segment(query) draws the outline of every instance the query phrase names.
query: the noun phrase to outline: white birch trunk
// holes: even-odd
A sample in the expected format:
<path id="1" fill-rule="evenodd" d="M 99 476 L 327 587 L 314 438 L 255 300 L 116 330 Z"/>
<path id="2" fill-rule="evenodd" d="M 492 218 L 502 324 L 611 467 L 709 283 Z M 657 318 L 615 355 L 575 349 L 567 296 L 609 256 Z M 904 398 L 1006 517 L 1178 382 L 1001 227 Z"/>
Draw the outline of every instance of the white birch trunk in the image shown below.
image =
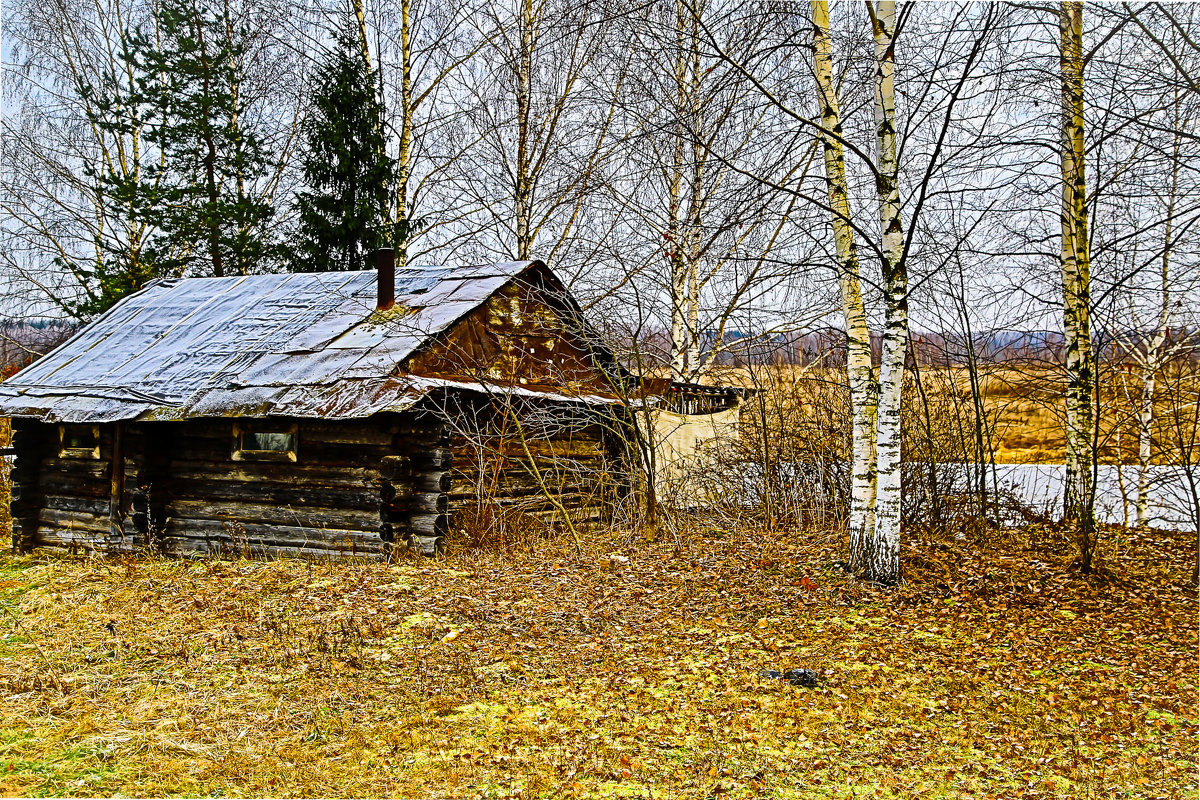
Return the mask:
<path id="1" fill-rule="evenodd" d="M 1081 570 L 1090 571 L 1094 546 L 1093 493 L 1094 450 L 1092 446 L 1094 422 L 1092 401 L 1096 389 L 1089 320 L 1090 302 L 1089 248 L 1084 159 L 1083 59 L 1082 44 L 1082 2 L 1062 2 L 1060 10 L 1060 61 L 1063 105 L 1062 116 L 1062 249 L 1061 253 L 1067 384 L 1066 403 L 1066 436 L 1067 454 L 1064 516 L 1078 527 Z"/>
<path id="2" fill-rule="evenodd" d="M 359 27 L 360 37 L 364 61 L 369 70 L 372 66 L 368 41 L 369 41 L 365 18 L 365 12 L 362 0 L 353 0 L 352 4 L 354 13 Z"/>
<path id="3" fill-rule="evenodd" d="M 676 31 L 674 75 L 676 87 L 673 153 L 668 188 L 668 238 L 671 290 L 671 372 L 673 381 L 685 381 L 687 371 L 687 324 L 688 275 L 682 205 L 682 197 L 685 150 L 684 116 L 687 108 L 687 75 L 688 63 L 685 45 L 685 23 L 689 16 L 683 0 L 676 0 Z"/>
<path id="4" fill-rule="evenodd" d="M 413 131 L 412 59 L 410 29 L 411 0 L 400 0 L 401 20 L 401 112 L 398 155 L 396 163 L 396 228 L 397 240 L 395 244 L 397 269 L 407 267 L 407 248 L 412 232 L 410 228 L 408 196 L 408 185 L 411 172 L 411 155 Z"/>
<path id="5" fill-rule="evenodd" d="M 672 323 L 671 354 L 672 378 L 678 381 L 693 381 L 697 379 L 700 365 L 699 309 L 699 262 L 702 238 L 704 164 L 706 151 L 698 136 L 703 120 L 698 15 L 702 13 L 702 7 L 690 7 L 681 0 L 677 0 L 675 21 L 676 29 L 674 76 L 676 84 L 674 135 L 674 146 L 669 185 L 668 227 L 671 251 Z M 686 213 L 683 204 L 683 186 L 686 173 L 688 192 Z M 690 150 L 687 146 L 688 137 L 692 139 Z"/>
<path id="6" fill-rule="evenodd" d="M 851 489 L 848 548 L 852 569 L 859 570 L 865 566 L 857 561 L 875 528 L 874 510 L 876 489 L 876 416 L 878 389 L 873 372 L 870 334 L 861 288 L 859 259 L 851 220 L 843 147 L 841 141 L 840 110 L 833 75 L 828 6 L 823 0 L 811 0 L 814 25 L 814 71 L 823 132 L 822 141 L 827 186 L 835 238 L 842 311 L 845 320 L 847 339 L 847 371 L 852 413 L 851 443 L 852 449 Z"/>
<path id="7" fill-rule="evenodd" d="M 532 209 L 532 156 L 530 139 L 532 90 L 532 56 L 535 19 L 531 0 L 521 0 L 520 32 L 521 36 L 519 57 L 516 67 L 516 87 L 518 142 L 514 201 L 515 209 L 516 259 L 527 260 L 531 257 L 532 243 L 531 225 Z"/>
<path id="8" fill-rule="evenodd" d="M 1138 416 L 1139 431 L 1137 484 L 1136 489 L 1136 527 L 1147 527 L 1149 520 L 1149 485 L 1150 481 L 1149 468 L 1151 453 L 1154 396 L 1155 392 L 1155 361 L 1152 354 L 1143 367 L 1141 405 Z"/>
<path id="9" fill-rule="evenodd" d="M 1174 138 L 1173 149 L 1171 190 L 1168 199 L 1160 272 L 1159 313 L 1155 335 L 1147 351 L 1142 373 L 1142 395 L 1138 418 L 1139 433 L 1136 521 L 1137 527 L 1146 527 L 1149 523 L 1149 490 L 1150 480 L 1149 469 L 1153 436 L 1154 404 L 1157 373 L 1166 360 L 1166 340 L 1171 326 L 1170 283 L 1170 259 L 1172 248 L 1173 225 L 1178 187 L 1180 156 L 1180 138 L 1177 132 Z M 1175 131 L 1181 130 L 1178 114 L 1178 96 L 1176 96 L 1176 108 Z"/>
<path id="10" fill-rule="evenodd" d="M 696 7 L 690 16 L 689 81 L 688 85 L 689 115 L 692 134 L 692 151 L 686 251 L 687 265 L 686 306 L 685 378 L 695 382 L 699 376 L 700 359 L 699 314 L 699 278 L 698 273 L 703 231 L 703 185 L 705 166 L 705 146 L 700 140 L 700 132 L 703 128 L 703 100 L 700 89 L 701 75 L 699 25 L 700 8 Z"/>
<path id="11" fill-rule="evenodd" d="M 881 270 L 884 281 L 885 327 L 882 346 L 877 417 L 877 490 L 875 508 L 875 530 L 863 557 L 865 578 L 890 585 L 900 580 L 901 476 L 901 404 L 908 336 L 907 277 L 903 255 L 904 243 L 899 192 L 896 147 L 894 83 L 894 38 L 896 21 L 895 2 L 881 0 L 875 6 L 872 20 L 877 62 L 875 110 L 877 153 L 877 185 L 881 234 Z"/>

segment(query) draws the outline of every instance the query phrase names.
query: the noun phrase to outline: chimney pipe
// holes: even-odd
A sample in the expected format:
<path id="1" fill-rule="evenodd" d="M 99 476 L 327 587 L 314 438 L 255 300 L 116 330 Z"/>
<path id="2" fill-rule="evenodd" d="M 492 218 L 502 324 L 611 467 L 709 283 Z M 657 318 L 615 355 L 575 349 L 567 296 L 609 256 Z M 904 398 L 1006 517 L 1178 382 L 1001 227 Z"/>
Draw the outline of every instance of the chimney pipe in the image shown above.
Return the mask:
<path id="1" fill-rule="evenodd" d="M 395 250 L 391 248 L 382 248 L 374 252 L 377 272 L 377 310 L 383 311 L 391 308 L 395 301 Z"/>

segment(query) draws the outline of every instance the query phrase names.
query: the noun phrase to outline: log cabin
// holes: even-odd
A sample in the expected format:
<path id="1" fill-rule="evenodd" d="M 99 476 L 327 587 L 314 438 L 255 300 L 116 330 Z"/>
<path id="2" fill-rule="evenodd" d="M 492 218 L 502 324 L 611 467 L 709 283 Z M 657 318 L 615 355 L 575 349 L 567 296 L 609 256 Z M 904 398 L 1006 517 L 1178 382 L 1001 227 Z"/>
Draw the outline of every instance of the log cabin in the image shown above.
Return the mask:
<path id="1" fill-rule="evenodd" d="M 315 557 L 386 557 L 405 547 L 432 555 L 469 521 L 508 515 L 547 524 L 595 521 L 630 486 L 630 461 L 622 447 L 622 397 L 630 379 L 584 322 L 579 306 L 545 263 L 534 261 L 462 267 L 418 266 L 396 270 L 393 251 L 383 250 L 375 270 L 159 280 L 122 300 L 53 351 L 0 385 L 0 415 L 12 417 L 15 462 L 12 471 L 13 548 L 43 547 L 101 552 L 223 553 Z"/>

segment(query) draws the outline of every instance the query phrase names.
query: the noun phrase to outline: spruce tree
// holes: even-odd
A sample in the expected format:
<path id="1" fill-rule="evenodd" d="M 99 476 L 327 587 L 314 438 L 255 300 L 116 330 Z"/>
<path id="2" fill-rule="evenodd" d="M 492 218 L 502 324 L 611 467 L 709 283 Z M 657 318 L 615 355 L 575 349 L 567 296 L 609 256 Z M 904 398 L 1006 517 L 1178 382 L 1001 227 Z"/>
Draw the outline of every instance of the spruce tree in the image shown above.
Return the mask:
<path id="1" fill-rule="evenodd" d="M 303 173 L 309 190 L 298 195 L 300 230 L 297 252 L 291 268 L 299 272 L 365 269 L 367 252 L 394 242 L 388 211 L 395 180 L 394 160 L 387 156 L 383 121 L 384 111 L 377 74 L 364 60 L 359 30 L 347 19 L 334 34 L 333 42 L 316 73 L 312 106 L 303 128 L 306 145 L 303 156 Z"/>
<path id="2" fill-rule="evenodd" d="M 273 252 L 268 227 L 274 213 L 269 203 L 255 194 L 255 186 L 267 175 L 267 160 L 262 143 L 246 125 L 246 111 L 240 88 L 247 31 L 207 7 L 184 0 L 163 0 L 157 10 L 153 35 L 144 32 L 135 37 L 140 102 L 153 111 L 147 137 L 159 149 L 161 160 L 141 190 L 154 199 L 150 219 L 158 233 L 148 251 L 157 271 L 164 274 L 204 274 L 218 276 L 259 272 L 269 269 Z"/>

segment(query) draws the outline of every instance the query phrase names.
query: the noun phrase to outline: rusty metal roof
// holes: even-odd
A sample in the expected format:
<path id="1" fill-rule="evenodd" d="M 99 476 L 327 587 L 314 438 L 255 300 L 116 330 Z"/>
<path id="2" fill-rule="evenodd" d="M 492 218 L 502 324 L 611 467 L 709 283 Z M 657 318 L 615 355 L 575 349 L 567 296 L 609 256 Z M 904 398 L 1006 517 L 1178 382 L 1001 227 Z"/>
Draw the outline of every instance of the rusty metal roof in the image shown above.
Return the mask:
<path id="1" fill-rule="evenodd" d="M 399 374 L 400 363 L 436 334 L 447 329 L 536 262 L 511 262 L 469 267 L 413 267 L 396 270 L 396 308 L 376 313 L 376 271 L 282 274 L 158 281 L 126 298 L 58 348 L 0 385 L 0 415 L 39 417 L 50 421 L 95 423 L 122 420 L 169 420 L 216 416 L 270 416 L 356 418 L 410 407 L 437 387 L 483 389 L 477 385 Z M 572 398 L 580 402 L 607 402 L 603 398 Z"/>

